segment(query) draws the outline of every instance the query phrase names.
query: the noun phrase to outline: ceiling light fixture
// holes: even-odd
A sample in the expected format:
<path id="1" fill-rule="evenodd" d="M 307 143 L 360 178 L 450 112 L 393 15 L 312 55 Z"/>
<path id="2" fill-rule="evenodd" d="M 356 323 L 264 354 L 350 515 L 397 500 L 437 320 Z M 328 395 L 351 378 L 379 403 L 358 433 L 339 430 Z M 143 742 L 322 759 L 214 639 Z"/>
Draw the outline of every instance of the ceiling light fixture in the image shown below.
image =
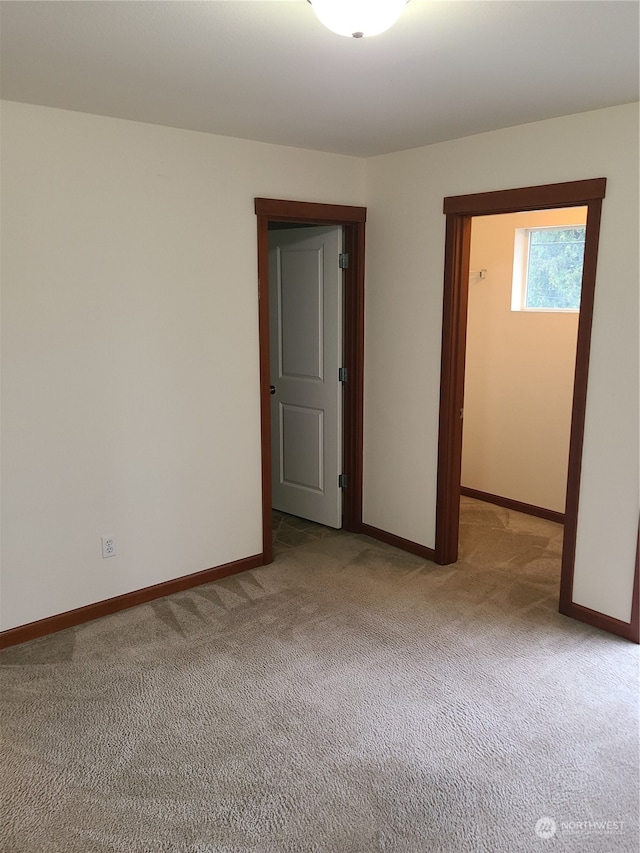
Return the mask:
<path id="1" fill-rule="evenodd" d="M 329 30 L 343 36 L 357 38 L 372 36 L 382 33 L 391 27 L 399 18 L 408 0 L 308 0 L 312 7 L 317 17 Z"/>

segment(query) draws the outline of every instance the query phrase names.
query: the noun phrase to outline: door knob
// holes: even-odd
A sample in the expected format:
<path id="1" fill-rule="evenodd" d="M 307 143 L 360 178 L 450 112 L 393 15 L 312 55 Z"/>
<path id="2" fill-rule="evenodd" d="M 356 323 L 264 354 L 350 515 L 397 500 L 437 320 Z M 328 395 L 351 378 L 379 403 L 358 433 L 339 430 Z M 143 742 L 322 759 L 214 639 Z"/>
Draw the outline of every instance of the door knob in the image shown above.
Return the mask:
<path id="1" fill-rule="evenodd" d="M 275 395 L 276 391 L 276 387 L 274 385 L 270 385 L 270 393 L 271 395 Z"/>

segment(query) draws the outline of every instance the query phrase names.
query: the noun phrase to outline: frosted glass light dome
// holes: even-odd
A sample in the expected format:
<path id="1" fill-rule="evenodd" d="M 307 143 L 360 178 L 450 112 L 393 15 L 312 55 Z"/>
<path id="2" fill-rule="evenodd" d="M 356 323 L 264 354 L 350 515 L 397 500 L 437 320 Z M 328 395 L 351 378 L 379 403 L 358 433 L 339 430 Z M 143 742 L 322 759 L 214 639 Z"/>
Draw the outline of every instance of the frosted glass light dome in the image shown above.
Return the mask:
<path id="1" fill-rule="evenodd" d="M 318 19 L 331 31 L 343 36 L 358 38 L 372 36 L 379 34 L 390 28 L 399 18 L 407 0 L 309 0 Z"/>

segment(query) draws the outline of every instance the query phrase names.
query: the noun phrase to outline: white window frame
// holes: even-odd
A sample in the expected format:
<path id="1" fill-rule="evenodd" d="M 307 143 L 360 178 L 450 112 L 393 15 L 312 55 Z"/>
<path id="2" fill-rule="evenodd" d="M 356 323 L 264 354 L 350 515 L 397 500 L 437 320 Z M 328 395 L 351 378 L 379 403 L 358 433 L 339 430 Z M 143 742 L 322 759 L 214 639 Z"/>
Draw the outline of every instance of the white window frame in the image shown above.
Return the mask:
<path id="1" fill-rule="evenodd" d="M 514 254 L 512 285 L 511 311 L 530 313 L 548 313 L 557 314 L 566 313 L 575 314 L 579 313 L 579 308 L 558 308 L 526 307 L 527 280 L 528 274 L 530 241 L 531 233 L 544 230 L 555 230 L 585 228 L 585 222 L 572 225 L 568 224 L 543 226 L 535 226 L 515 229 Z"/>

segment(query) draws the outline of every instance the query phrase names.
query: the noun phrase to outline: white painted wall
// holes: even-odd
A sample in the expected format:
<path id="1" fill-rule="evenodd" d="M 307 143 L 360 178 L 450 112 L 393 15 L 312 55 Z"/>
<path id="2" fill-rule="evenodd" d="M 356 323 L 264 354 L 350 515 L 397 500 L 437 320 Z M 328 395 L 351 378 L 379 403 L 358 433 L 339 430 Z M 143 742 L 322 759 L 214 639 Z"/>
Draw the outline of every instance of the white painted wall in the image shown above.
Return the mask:
<path id="1" fill-rule="evenodd" d="M 365 163 L 361 160 L 9 102 L 2 103 L 2 630 L 136 589 L 261 552 L 261 505 L 255 196 L 362 205 Z M 101 559 L 100 536 L 114 534 L 119 555 Z"/>
<path id="2" fill-rule="evenodd" d="M 462 466 L 462 486 L 564 513 L 578 321 L 578 312 L 511 311 L 515 236 L 517 229 L 551 226 L 585 225 L 587 211 L 584 207 L 506 215 L 475 217 L 472 222 L 470 265 L 472 273 L 486 268 L 486 279 L 471 274 L 469 283 Z"/>
<path id="3" fill-rule="evenodd" d="M 445 219 L 441 202 L 447 196 L 599 177 L 608 178 L 601 230 L 588 393 L 574 590 L 574 602 L 629 622 L 639 506 L 638 487 L 638 227 L 638 104 L 530 124 L 367 160 L 367 201 L 368 210 L 365 403 L 364 522 L 430 547 L 434 547 L 437 449 Z"/>
<path id="4" fill-rule="evenodd" d="M 256 263 L 254 196 L 288 197 L 308 201 L 369 205 L 367 256 L 364 521 L 433 548 L 434 536 L 444 232 L 443 196 L 602 176 L 609 178 L 602 223 L 584 454 L 574 601 L 628 622 L 638 509 L 638 105 L 561 118 L 376 158 L 366 161 L 8 102 L 2 104 L 2 488 L 2 630 L 177 576 L 256 554 L 261 550 Z M 103 562 L 98 538 L 105 533 L 116 536 L 119 556 Z"/>

